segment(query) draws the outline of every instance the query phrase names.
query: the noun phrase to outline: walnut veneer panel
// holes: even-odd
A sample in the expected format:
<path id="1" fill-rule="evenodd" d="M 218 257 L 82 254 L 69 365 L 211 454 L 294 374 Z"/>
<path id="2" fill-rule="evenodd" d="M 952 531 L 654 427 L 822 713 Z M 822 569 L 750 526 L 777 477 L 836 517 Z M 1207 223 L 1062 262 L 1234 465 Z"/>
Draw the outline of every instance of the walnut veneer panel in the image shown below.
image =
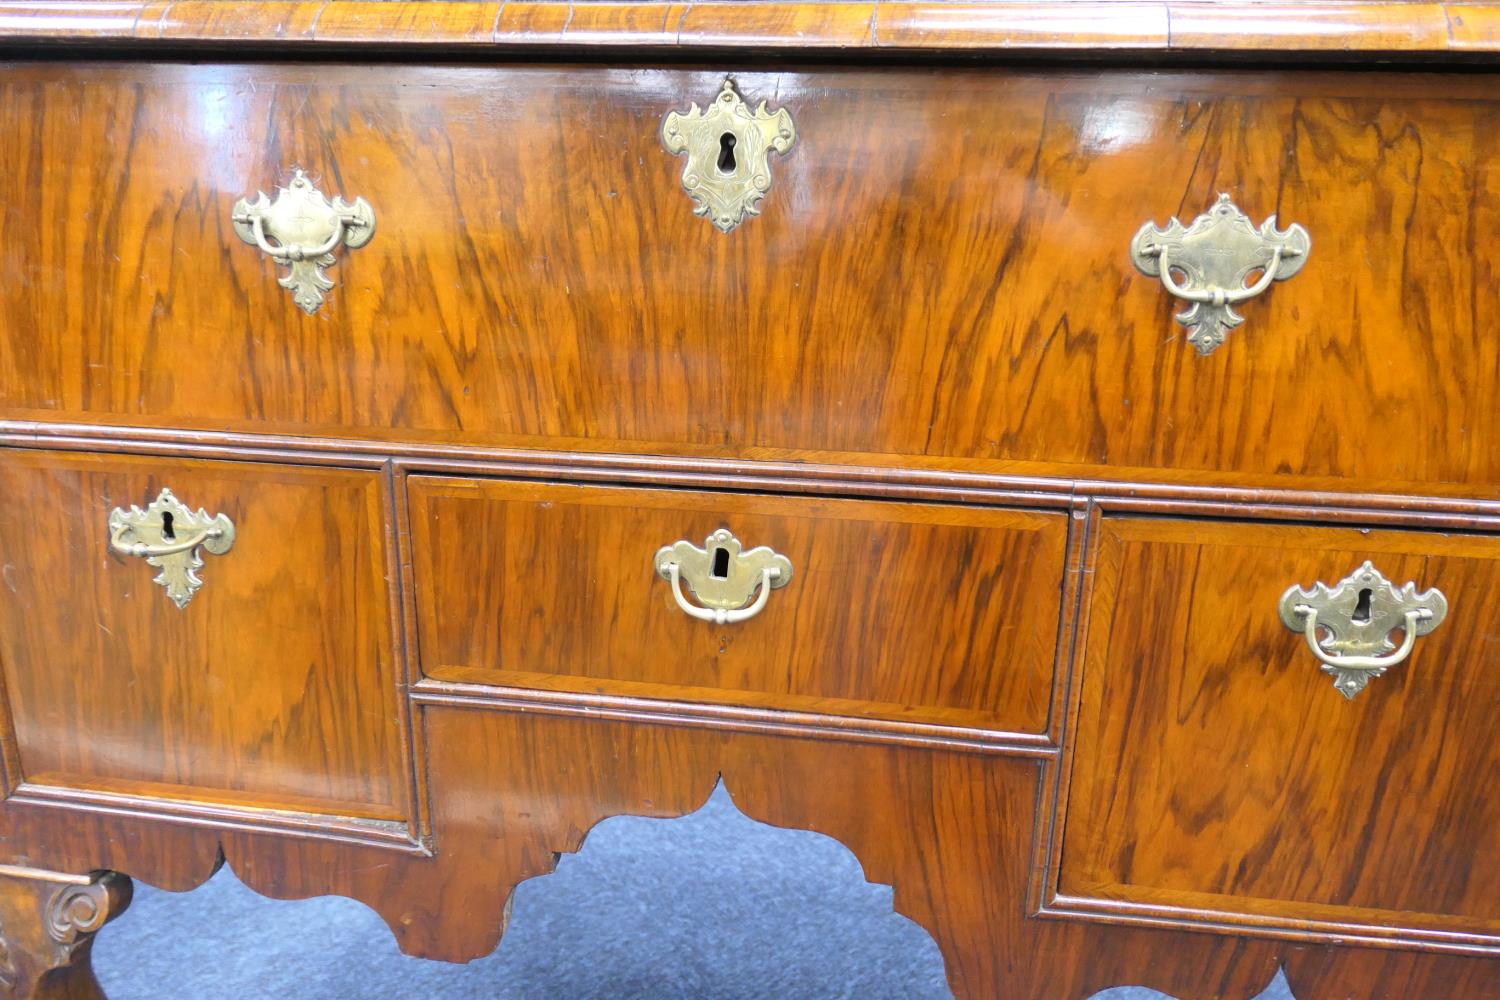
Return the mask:
<path id="1" fill-rule="evenodd" d="M 604 49 L 756 47 L 781 50 L 832 49 L 1030 51 L 1105 49 L 1128 53 L 1187 50 L 1204 59 L 1230 52 L 1284 53 L 1358 50 L 1391 54 L 1492 52 L 1500 48 L 1496 3 L 1377 0 L 1154 2 L 1143 0 L 1003 0 L 999 2 L 892 0 L 865 3 L 842 0 L 713 0 L 691 3 L 567 2 L 563 0 L 484 2 L 413 0 L 242 0 L 231 5 L 215 0 L 19 0 L 0 4 L 0 40 L 12 42 L 122 43 L 137 48 L 199 42 L 271 44 L 282 48 L 396 46 L 454 49 L 571 46 Z"/>
<path id="2" fill-rule="evenodd" d="M 411 479 L 412 538 L 424 673 L 440 679 L 575 691 L 599 691 L 974 727 L 1039 735 L 1047 730 L 1068 537 L 1066 514 L 904 504 L 426 478 Z M 747 622 L 718 626 L 691 618 L 680 609 L 652 563 L 658 549 L 684 538 L 699 546 L 720 526 L 730 528 L 747 548 L 767 545 L 793 562 L 793 580 L 772 592 L 765 610 Z"/>
<path id="3" fill-rule="evenodd" d="M 1296 996 L 1316 1000 L 1497 1000 L 1500 988 L 1492 960 L 1418 952 L 1144 929 L 1028 917 L 1023 900 L 1029 876 L 1039 762 L 998 755 L 781 736 L 718 729 L 434 705 L 424 710 L 435 853 L 423 857 L 345 841 L 196 827 L 117 813 L 65 812 L 13 800 L 0 812 L 0 840 L 10 851 L 26 844 L 31 861 L 66 871 L 108 866 L 175 889 L 189 889 L 210 877 L 222 852 L 240 878 L 258 891 L 284 899 L 336 892 L 366 901 L 385 918 L 404 952 L 461 962 L 488 953 L 498 942 L 516 883 L 552 871 L 560 852 L 577 850 L 597 821 L 613 814 L 677 816 L 699 808 L 721 775 L 738 807 L 755 820 L 834 836 L 856 854 L 866 880 L 894 886 L 894 906 L 931 932 L 941 947 L 956 1000 L 1082 1000 L 1111 985 L 1145 984 L 1184 1000 L 1252 1000 L 1284 965 Z"/>
<path id="4" fill-rule="evenodd" d="M 1484 319 L 1500 312 L 1500 180 L 1482 166 L 1500 157 L 1500 101 L 1493 77 L 1360 74 L 916 69 L 777 71 L 548 67 L 9 65 L 0 78 L 0 322 L 0 416 L 737 457 L 860 455 L 863 462 L 1125 474 L 1158 469 L 1203 479 L 1315 477 L 1321 482 L 1500 484 L 1500 456 L 1483 433 L 1500 423 L 1500 346 Z M 1243 307 L 1247 320 L 1212 357 L 1197 357 L 1171 318 L 1179 304 L 1129 263 L 1128 242 L 1142 222 L 1204 211 L 1223 190 L 1259 221 L 1272 212 L 1311 231 L 1314 251 L 1302 273 Z M 726 236 L 693 214 L 678 181 L 683 162 L 660 149 L 661 114 L 713 96 L 729 71 L 747 98 L 790 109 L 801 137 L 789 155 L 776 158 L 763 214 Z M 228 221 L 234 199 L 282 181 L 302 165 L 330 192 L 368 198 L 380 218 L 375 239 L 330 269 L 339 286 L 316 317 L 302 316 L 263 255 L 239 242 Z"/>
<path id="5" fill-rule="evenodd" d="M 0 534 L 6 599 L 0 602 L 0 657 L 22 778 L 30 784 L 386 819 L 406 817 L 393 660 L 382 480 L 372 473 L 224 463 L 0 451 Z M 239 534 L 230 553 L 206 557 L 203 587 L 181 611 L 152 580 L 157 571 L 140 559 L 111 553 L 106 518 L 113 506 L 146 505 L 166 485 L 189 505 L 230 515 Z"/>
<path id="6" fill-rule="evenodd" d="M 1427 533 L 1106 518 L 1102 521 L 1061 869 L 1061 890 L 1067 895 L 1287 918 L 1338 920 L 1381 927 L 1462 931 L 1500 939 L 1500 798 L 1493 793 L 1500 756 L 1493 735 L 1499 708 L 1500 538 Z M 1277 601 L 1290 584 L 1335 583 L 1368 559 L 1392 581 L 1440 588 L 1450 600 L 1448 619 L 1417 642 L 1409 661 L 1391 669 L 1351 702 L 1340 696 L 1297 634 L 1278 620 Z"/>

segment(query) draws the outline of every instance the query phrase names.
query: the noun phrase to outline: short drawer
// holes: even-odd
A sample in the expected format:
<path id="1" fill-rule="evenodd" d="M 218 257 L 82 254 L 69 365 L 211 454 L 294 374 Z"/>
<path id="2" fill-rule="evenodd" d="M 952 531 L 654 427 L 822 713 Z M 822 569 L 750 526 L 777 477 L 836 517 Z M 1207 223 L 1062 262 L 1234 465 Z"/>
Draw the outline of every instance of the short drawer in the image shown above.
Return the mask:
<path id="1" fill-rule="evenodd" d="M 601 692 L 1039 734 L 1047 729 L 1068 534 L 1063 513 L 584 486 L 414 477 L 409 484 L 421 656 L 425 675 L 444 680 L 577 692 Z M 657 566 L 658 550 L 682 541 L 709 552 L 709 536 L 725 528 L 747 549 L 767 547 L 789 561 L 790 581 L 769 591 L 762 612 L 742 621 L 699 621 L 681 608 Z M 695 596 L 684 582 L 684 599 L 694 606 Z"/>
<path id="2" fill-rule="evenodd" d="M 1060 875 L 1060 892 L 1097 908 L 1259 923 L 1311 921 L 1356 925 L 1381 936 L 1478 936 L 1493 946 L 1500 938 L 1500 748 L 1493 729 L 1500 710 L 1500 538 L 1415 532 L 1104 517 L 1100 530 Z M 1336 665 L 1360 654 L 1387 665 L 1363 672 Z M 1304 631 L 1310 615 L 1317 617 L 1315 641 L 1332 662 L 1325 669 Z M 1407 621 L 1415 623 L 1415 636 L 1404 660 Z M 1379 582 L 1383 576 L 1402 591 L 1399 601 Z"/>
<path id="3" fill-rule="evenodd" d="M 397 821 L 408 816 L 393 651 L 393 606 L 387 591 L 387 521 L 381 477 L 373 473 L 237 463 L 63 454 L 0 450 L 0 653 L 14 754 L 7 762 L 13 784 Z M 187 562 L 149 562 L 144 550 L 167 552 L 201 537 L 208 541 L 179 553 Z M 183 506 L 161 503 L 164 489 Z"/>

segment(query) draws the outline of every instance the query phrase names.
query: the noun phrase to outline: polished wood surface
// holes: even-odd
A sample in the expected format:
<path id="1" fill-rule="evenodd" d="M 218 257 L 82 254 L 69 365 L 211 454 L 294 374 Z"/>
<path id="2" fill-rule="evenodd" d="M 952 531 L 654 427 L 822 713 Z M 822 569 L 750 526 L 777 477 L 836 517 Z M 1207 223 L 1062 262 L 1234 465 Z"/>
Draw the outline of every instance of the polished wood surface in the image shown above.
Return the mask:
<path id="1" fill-rule="evenodd" d="M 928 0 L 789 2 L 624 3 L 511 0 L 504 2 L 370 2 L 366 0 L 309 0 L 228 3 L 214 0 L 37 0 L 0 4 L 0 42 L 128 45 L 135 48 L 214 43 L 257 43 L 289 48 L 372 45 L 471 51 L 478 48 L 535 49 L 557 46 L 639 51 L 753 46 L 806 52 L 874 50 L 915 53 L 943 51 L 1141 53 L 1183 52 L 1209 58 L 1227 53 L 1380 53 L 1413 56 L 1489 54 L 1500 50 L 1500 6 L 1492 2 L 1423 2 L 1415 0 L 1310 0 L 1214 2 L 1127 0 L 1009 0 L 1002 2 L 935 2 Z"/>
<path id="2" fill-rule="evenodd" d="M 1500 619 L 1500 538 L 1479 536 L 1105 517 L 1099 528 L 1058 889 L 1064 897 L 1220 912 L 1268 922 L 1339 921 L 1392 937 L 1434 932 L 1500 946 L 1500 802 L 1493 793 L 1500 758 L 1491 735 L 1500 700 L 1494 623 Z M 1418 640 L 1409 659 L 1376 678 L 1351 702 L 1338 693 L 1304 643 L 1278 618 L 1278 601 L 1289 586 L 1336 583 L 1368 559 L 1393 582 L 1440 588 L 1451 600 L 1449 618 Z"/>
<path id="3" fill-rule="evenodd" d="M 597 821 L 615 814 L 677 816 L 699 808 L 721 775 L 738 807 L 753 819 L 832 835 L 857 855 L 867 880 L 895 886 L 895 907 L 927 928 L 942 949 L 955 995 L 962 1000 L 1021 997 L 1043 1000 L 1084 1000 L 1100 989 L 1126 983 L 1150 985 L 1184 1000 L 1251 1000 L 1284 965 L 1296 996 L 1396 1000 L 1431 997 L 1495 1000 L 1500 994 L 1493 959 L 1142 929 L 1028 917 L 1025 905 L 1039 763 L 1001 755 L 876 746 L 824 739 L 792 739 L 702 727 L 644 725 L 493 710 L 478 703 L 424 709 L 436 854 L 419 857 L 327 838 L 302 838 L 162 822 L 146 816 L 71 810 L 63 814 L 27 803 L 10 803 L 0 816 L 0 832 L 9 844 L 26 844 L 38 864 L 107 864 L 169 888 L 189 889 L 209 877 L 223 854 L 248 886 L 280 899 L 336 892 L 363 900 L 382 913 L 406 952 L 457 961 L 488 953 L 499 939 L 513 885 L 551 870 L 559 851 L 575 851 Z"/>
<path id="4" fill-rule="evenodd" d="M 398 820 L 408 815 L 386 562 L 388 520 L 381 477 L 364 472 L 140 458 L 104 458 L 9 451 L 0 454 L 0 496 L 27 500 L 0 504 L 0 544 L 6 600 L 0 601 L 0 657 L 9 709 L 9 787 L 36 786 Z M 206 557 L 202 588 L 184 610 L 174 606 L 144 560 L 111 553 L 106 518 L 112 507 L 149 503 L 165 485 L 192 507 L 229 514 L 239 535 L 230 553 Z"/>
<path id="5" fill-rule="evenodd" d="M 78 875 L 0 865 L 0 955 L 0 990 L 16 1000 L 105 1000 L 91 966 L 91 951 L 94 934 L 128 907 L 133 890 L 129 879 L 114 872 Z"/>
<path id="6" fill-rule="evenodd" d="M 1114 984 L 1147 984 L 1186 1000 L 1250 1000 L 1283 966 L 1299 998 L 1500 1000 L 1493 625 L 1500 617 L 1500 348 L 1489 318 L 1500 313 L 1499 89 L 1500 5 L 1451 3 L 248 3 L 0 3 L 0 222 L 0 981 L 0 994 L 96 998 L 84 932 L 56 962 L 45 913 L 54 885 L 103 887 L 109 913 L 124 906 L 128 876 L 189 890 L 226 861 L 253 890 L 285 899 L 339 893 L 375 907 L 409 954 L 464 962 L 496 947 L 518 882 L 546 874 L 606 816 L 691 813 L 720 779 L 751 818 L 835 836 L 940 945 L 956 1000 L 1080 1000 Z M 1247 320 L 1208 358 L 1186 344 L 1174 300 L 1128 259 L 1137 228 L 1205 211 L 1219 194 L 1313 234 L 1304 271 L 1240 308 Z M 1349 703 L 1275 611 L 1287 585 L 1338 580 L 1364 560 L 1449 595 L 1449 620 Z M 659 134 L 663 113 L 710 100 L 728 76 L 751 103 L 788 109 L 799 131 L 755 217 L 726 236 L 695 215 Z M 308 317 L 277 282 L 281 269 L 233 232 L 230 206 L 300 169 L 329 194 L 369 200 L 380 222 L 371 243 L 337 255 L 329 301 Z M 657 547 L 722 527 L 792 558 L 795 576 L 753 621 L 717 627 L 685 616 L 651 566 Z M 234 550 L 207 560 L 202 591 L 179 611 L 140 560 L 108 552 L 108 509 L 150 500 L 162 486 L 238 525 Z"/>
<path id="7" fill-rule="evenodd" d="M 411 481 L 412 544 L 423 670 L 428 677 L 474 683 L 670 698 L 961 726 L 1042 735 L 1048 728 L 1067 551 L 1067 516 L 1060 513 L 497 482 L 422 477 Z M 720 527 L 729 527 L 747 548 L 765 545 L 792 560 L 792 581 L 771 594 L 765 610 L 748 622 L 719 626 L 692 619 L 679 608 L 652 563 L 658 549 L 684 538 L 698 546 Z"/>
<path id="8" fill-rule="evenodd" d="M 715 94 L 725 71 L 387 67 L 121 65 L 12 67 L 0 76 L 1 199 L 17 207 L 0 224 L 3 319 L 11 329 L 54 331 L 0 345 L 0 416 L 476 444 L 753 458 L 859 456 L 887 465 L 919 461 L 959 470 L 1015 461 L 1061 476 L 1100 469 L 1268 479 L 1459 484 L 1493 499 L 1500 463 L 1482 430 L 1500 423 L 1500 348 L 1483 321 L 1500 310 L 1494 273 L 1500 202 L 1482 163 L 1495 159 L 1500 105 L 1490 77 L 1026 71 L 746 71 L 731 67 L 744 94 L 793 109 L 804 142 L 777 162 L 763 214 L 726 237 L 695 216 L 656 134 L 663 112 Z M 1258 220 L 1272 213 L 1313 233 L 1313 256 L 1301 274 L 1242 307 L 1248 320 L 1215 355 L 1198 357 L 1171 318 L 1179 304 L 1131 265 L 1126 247 L 1141 223 L 1204 210 L 1227 190 Z M 332 192 L 368 198 L 381 217 L 377 237 L 330 269 L 339 284 L 316 317 L 301 315 L 266 259 L 230 231 L 233 199 L 284 180 L 300 164 Z"/>

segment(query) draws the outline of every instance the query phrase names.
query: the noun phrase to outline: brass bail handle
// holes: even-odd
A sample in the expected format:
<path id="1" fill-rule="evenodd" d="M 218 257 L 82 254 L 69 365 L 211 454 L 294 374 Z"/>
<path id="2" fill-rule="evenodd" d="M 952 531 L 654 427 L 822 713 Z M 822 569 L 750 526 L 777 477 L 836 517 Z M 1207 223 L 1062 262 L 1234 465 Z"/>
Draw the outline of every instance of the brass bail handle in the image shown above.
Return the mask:
<path id="1" fill-rule="evenodd" d="M 254 246 L 290 271 L 277 282 L 292 291 L 295 304 L 310 315 L 318 310 L 335 283 L 323 270 L 335 263 L 334 251 L 340 247 L 357 248 L 367 244 L 375 233 L 374 209 L 362 197 L 347 203 L 341 196 L 329 200 L 299 168 L 287 185 L 278 189 L 274 199 L 259 191 L 254 199 L 242 198 L 233 206 L 231 218 L 236 232 L 244 242 Z"/>
<path id="2" fill-rule="evenodd" d="M 1137 232 L 1131 244 L 1131 259 L 1140 272 L 1159 279 L 1168 292 L 1190 306 L 1174 318 L 1189 330 L 1188 339 L 1203 356 L 1211 353 L 1223 343 L 1229 331 L 1245 321 L 1232 307 L 1259 296 L 1275 282 L 1289 279 L 1303 267 L 1310 250 L 1310 236 L 1300 224 L 1279 231 L 1275 215 L 1256 228 L 1226 193 L 1221 195 L 1213 207 L 1186 225 L 1173 217 L 1164 228 L 1147 221 Z M 1257 280 L 1248 286 L 1244 283 L 1255 270 L 1262 272 Z M 1179 281 L 1175 272 L 1185 277 Z"/>
<path id="3" fill-rule="evenodd" d="M 227 515 L 210 515 L 203 509 L 193 510 L 179 500 L 170 489 L 163 488 L 155 500 L 145 507 L 115 508 L 108 516 L 110 550 L 125 556 L 143 559 L 161 572 L 152 581 L 162 586 L 179 609 L 184 608 L 204 584 L 197 572 L 205 566 L 200 549 L 219 556 L 227 553 L 235 542 L 235 526 Z"/>
<path id="4" fill-rule="evenodd" d="M 676 605 L 693 618 L 718 624 L 731 624 L 746 621 L 758 615 L 767 605 L 772 590 L 784 587 L 792 580 L 792 564 L 787 558 L 764 546 L 744 551 L 741 541 L 726 529 L 719 529 L 708 536 L 702 548 L 684 539 L 659 549 L 654 560 L 656 573 L 670 583 Z M 684 581 L 698 603 L 689 600 L 683 587 Z"/>
<path id="5" fill-rule="evenodd" d="M 1351 701 L 1375 678 L 1408 659 L 1418 637 L 1432 632 L 1446 617 L 1448 606 L 1446 595 L 1434 588 L 1421 593 L 1412 581 L 1398 588 L 1368 561 L 1333 587 L 1318 581 L 1310 590 L 1294 585 L 1283 594 L 1279 607 L 1281 620 L 1290 630 L 1304 634 L 1308 648 L 1321 664 L 1321 669 L 1335 678 L 1335 688 Z M 1398 630 L 1404 634 L 1399 647 L 1391 638 Z"/>

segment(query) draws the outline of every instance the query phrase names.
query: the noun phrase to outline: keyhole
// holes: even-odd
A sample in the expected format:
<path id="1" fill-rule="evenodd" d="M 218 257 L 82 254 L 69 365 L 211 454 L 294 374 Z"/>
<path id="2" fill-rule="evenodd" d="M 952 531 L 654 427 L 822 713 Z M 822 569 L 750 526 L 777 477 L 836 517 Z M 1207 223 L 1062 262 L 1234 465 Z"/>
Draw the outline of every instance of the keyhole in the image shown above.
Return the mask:
<path id="1" fill-rule="evenodd" d="M 1371 618 L 1371 604 L 1372 590 L 1367 588 L 1359 591 L 1357 603 L 1351 618 L 1352 622 L 1361 624 L 1368 623 Z"/>
<path id="2" fill-rule="evenodd" d="M 733 173 L 737 167 L 734 149 L 737 142 L 736 136 L 730 132 L 724 132 L 720 138 L 720 151 L 717 163 L 718 170 L 723 173 Z"/>
<path id="3" fill-rule="evenodd" d="M 729 572 L 729 551 L 722 547 L 714 549 L 713 564 L 710 576 L 715 579 L 727 579 Z"/>
<path id="4" fill-rule="evenodd" d="M 175 532 L 173 522 L 173 515 L 169 512 L 162 512 L 162 537 L 167 540 L 175 540 Z"/>

